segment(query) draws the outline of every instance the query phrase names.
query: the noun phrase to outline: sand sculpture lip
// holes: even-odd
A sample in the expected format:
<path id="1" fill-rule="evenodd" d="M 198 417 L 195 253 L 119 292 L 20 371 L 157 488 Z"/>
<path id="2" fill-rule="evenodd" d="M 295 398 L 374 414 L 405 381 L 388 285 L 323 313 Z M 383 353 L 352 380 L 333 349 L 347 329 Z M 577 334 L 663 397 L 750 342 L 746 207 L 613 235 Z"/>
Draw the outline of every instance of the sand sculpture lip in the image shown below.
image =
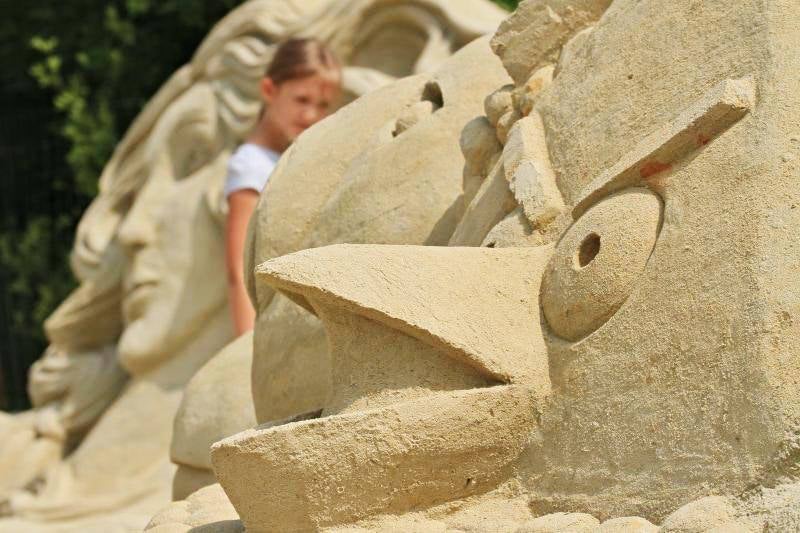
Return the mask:
<path id="1" fill-rule="evenodd" d="M 126 292 L 123 304 L 124 310 L 124 314 L 129 321 L 135 320 L 144 315 L 152 298 L 152 294 L 156 287 L 156 282 L 149 283 L 139 283 Z"/>
<path id="2" fill-rule="evenodd" d="M 421 500 L 437 502 L 484 492 L 494 487 L 508 474 L 513 462 L 523 450 L 527 436 L 535 424 L 536 403 L 528 387 L 504 385 L 478 389 L 443 392 L 377 409 L 332 416 L 263 429 L 255 428 L 220 441 L 212 446 L 212 461 L 220 482 L 249 530 L 302 531 L 348 522 L 378 512 L 402 512 L 412 508 Z"/>
<path id="3" fill-rule="evenodd" d="M 135 320 L 145 313 L 148 306 L 152 298 L 153 291 L 157 289 L 159 282 L 158 278 L 150 267 L 138 260 L 130 271 L 129 275 L 123 278 L 123 289 L 124 291 L 123 302 L 124 313 L 128 320 Z"/>

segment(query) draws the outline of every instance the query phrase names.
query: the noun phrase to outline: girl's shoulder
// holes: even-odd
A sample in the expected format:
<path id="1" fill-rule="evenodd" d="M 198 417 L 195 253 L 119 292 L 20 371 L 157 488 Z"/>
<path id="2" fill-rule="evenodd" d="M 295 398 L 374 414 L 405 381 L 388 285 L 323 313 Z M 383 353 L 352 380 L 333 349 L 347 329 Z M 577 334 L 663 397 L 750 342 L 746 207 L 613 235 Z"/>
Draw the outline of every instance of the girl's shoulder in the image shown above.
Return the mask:
<path id="1" fill-rule="evenodd" d="M 252 143 L 243 143 L 234 152 L 231 157 L 231 160 L 258 160 L 260 161 L 267 160 L 275 162 L 279 159 L 280 155 L 272 150 L 263 146 Z"/>
<path id="2" fill-rule="evenodd" d="M 277 162 L 280 155 L 273 151 L 258 145 L 247 143 L 238 147 L 228 162 L 228 170 L 223 191 L 226 197 L 237 190 L 250 189 L 260 192 L 264 187 Z"/>
<path id="3" fill-rule="evenodd" d="M 269 149 L 252 143 L 246 143 L 239 146 L 232 155 L 229 161 L 228 165 L 230 169 L 242 170 L 254 168 L 261 169 L 273 167 L 281 155 Z"/>

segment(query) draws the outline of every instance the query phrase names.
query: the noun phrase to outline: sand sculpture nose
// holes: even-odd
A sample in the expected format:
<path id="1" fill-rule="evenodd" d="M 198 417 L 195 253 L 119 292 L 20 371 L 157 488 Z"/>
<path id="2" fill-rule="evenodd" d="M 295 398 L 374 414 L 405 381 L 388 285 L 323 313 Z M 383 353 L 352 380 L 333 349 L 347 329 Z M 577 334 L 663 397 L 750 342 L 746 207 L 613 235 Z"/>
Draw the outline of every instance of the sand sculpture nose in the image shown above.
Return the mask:
<path id="1" fill-rule="evenodd" d="M 525 446 L 543 400 L 550 388 L 546 349 L 540 326 L 539 305 L 540 281 L 552 247 L 503 249 L 407 246 L 337 245 L 303 251 L 269 261 L 259 266 L 256 276 L 317 313 L 326 325 L 332 361 L 333 395 L 321 419 L 244 432 L 216 444 L 211 454 L 216 473 L 247 527 L 256 530 L 291 530 L 343 523 L 381 512 L 402 512 L 412 508 L 423 492 L 430 501 L 445 501 L 491 490 L 504 478 Z M 287 455 L 295 459 L 286 465 Z"/>

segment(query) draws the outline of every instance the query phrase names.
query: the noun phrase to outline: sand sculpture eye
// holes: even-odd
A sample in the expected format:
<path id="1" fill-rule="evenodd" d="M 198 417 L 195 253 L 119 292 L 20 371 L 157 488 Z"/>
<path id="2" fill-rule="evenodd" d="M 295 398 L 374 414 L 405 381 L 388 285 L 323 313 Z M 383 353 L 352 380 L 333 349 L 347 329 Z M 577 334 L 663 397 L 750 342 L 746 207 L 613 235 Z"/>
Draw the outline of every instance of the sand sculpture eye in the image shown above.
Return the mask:
<path id="1" fill-rule="evenodd" d="M 649 180 L 670 169 L 690 154 L 701 149 L 748 113 L 755 104 L 755 85 L 752 77 L 722 80 L 670 122 L 652 132 L 585 187 L 571 209 L 575 222 L 561 238 L 543 275 L 540 299 L 544 318 L 554 334 L 570 341 L 577 341 L 599 328 L 617 312 L 633 291 L 648 261 L 660 231 L 663 207 L 660 197 L 644 186 Z"/>
<path id="2" fill-rule="evenodd" d="M 662 203 L 657 195 L 645 188 L 630 188 L 607 197 L 592 207 L 570 227 L 559 242 L 545 272 L 542 283 L 541 302 L 545 318 L 552 331 L 560 337 L 573 341 L 578 340 L 599 328 L 616 313 L 632 292 L 650 257 L 661 227 Z"/>

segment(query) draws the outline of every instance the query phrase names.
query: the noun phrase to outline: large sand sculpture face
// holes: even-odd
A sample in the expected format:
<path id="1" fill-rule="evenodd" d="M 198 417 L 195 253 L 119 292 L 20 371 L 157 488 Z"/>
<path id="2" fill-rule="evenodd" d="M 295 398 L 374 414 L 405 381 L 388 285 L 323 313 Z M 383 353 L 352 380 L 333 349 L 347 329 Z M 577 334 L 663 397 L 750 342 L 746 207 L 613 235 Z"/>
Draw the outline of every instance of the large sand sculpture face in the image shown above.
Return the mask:
<path id="1" fill-rule="evenodd" d="M 325 322 L 331 348 L 334 390 L 326 418 L 244 433 L 217 444 L 212 456 L 223 486 L 248 527 L 336 525 L 379 513 L 394 514 L 491 490 L 505 478 L 520 481 L 535 512 L 581 509 L 602 517 L 641 514 L 658 520 L 683 503 L 710 493 L 737 493 L 796 472 L 800 400 L 795 381 L 800 370 L 795 319 L 800 298 L 795 281 L 798 213 L 796 209 L 798 94 L 792 76 L 799 64 L 796 9 L 783 2 L 672 2 L 616 0 L 592 30 L 558 41 L 581 24 L 570 27 L 570 2 L 529 2 L 516 21 L 547 19 L 549 25 L 530 29 L 541 40 L 513 42 L 525 29 L 500 30 L 495 46 L 520 89 L 554 58 L 549 46 L 565 44 L 551 84 L 524 107 L 518 93 L 508 96 L 508 113 L 489 118 L 506 144 L 503 161 L 511 192 L 527 220 L 529 234 L 550 223 L 558 229 L 552 243 L 517 249 L 339 246 L 308 250 L 269 261 L 259 268 L 258 279 L 307 302 Z M 525 204 L 524 186 L 547 192 L 551 175 L 564 208 L 547 218 L 548 202 Z M 469 219 L 495 186 L 490 172 L 459 228 L 478 228 Z M 603 2 L 573 2 L 586 9 Z"/>
<path id="2" fill-rule="evenodd" d="M 669 13 L 661 12 L 656 2 L 616 2 L 560 73 L 537 107 L 546 125 L 553 166 L 575 222 L 560 239 L 543 281 L 541 301 L 546 321 L 550 374 L 556 394 L 544 419 L 544 458 L 531 479 L 538 493 L 562 504 L 593 493 L 591 507 L 601 512 L 644 512 L 655 516 L 708 490 L 735 492 L 773 478 L 794 446 L 800 403 L 791 383 L 800 362 L 788 319 L 797 305 L 796 292 L 788 283 L 793 246 L 792 164 L 785 160 L 796 117 L 778 109 L 795 107 L 796 91 L 787 90 L 786 66 L 774 71 L 771 62 L 797 64 L 797 54 L 780 53 L 768 60 L 764 51 L 790 49 L 798 38 L 782 20 L 798 16 L 779 3 L 740 2 L 734 10 L 722 2 L 676 2 Z M 651 41 L 648 35 L 655 31 L 687 38 Z M 646 482 L 649 499 L 634 503 Z M 696 39 L 710 24 L 719 29 Z M 584 73 L 590 64 L 597 71 L 588 79 Z M 702 58 L 702 69 L 690 58 Z"/>

